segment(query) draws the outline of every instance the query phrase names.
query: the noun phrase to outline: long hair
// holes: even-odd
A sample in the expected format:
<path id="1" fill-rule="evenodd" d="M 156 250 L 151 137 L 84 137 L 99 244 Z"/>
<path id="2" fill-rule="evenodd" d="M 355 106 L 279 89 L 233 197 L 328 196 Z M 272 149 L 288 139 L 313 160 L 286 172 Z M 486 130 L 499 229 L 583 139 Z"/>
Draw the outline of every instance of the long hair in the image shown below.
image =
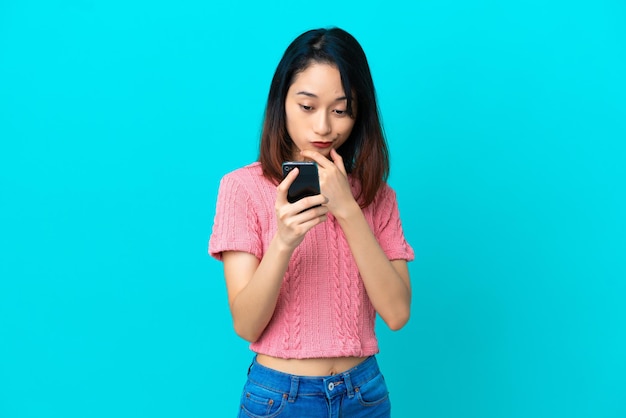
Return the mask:
<path id="1" fill-rule="evenodd" d="M 343 89 L 347 97 L 347 113 L 356 119 L 349 138 L 337 150 L 343 159 L 347 172 L 361 184 L 356 198 L 361 207 L 366 207 L 373 201 L 377 192 L 387 179 L 389 174 L 389 155 L 377 105 L 375 89 L 365 53 L 356 39 L 344 30 L 338 28 L 310 30 L 300 35 L 289 45 L 278 65 L 271 83 L 265 113 L 261 138 L 259 159 L 265 176 L 277 182 L 282 180 L 281 163 L 292 158 L 296 146 L 288 135 L 286 124 L 285 102 L 287 93 L 296 76 L 314 63 L 328 64 L 337 68 L 340 74 Z"/>

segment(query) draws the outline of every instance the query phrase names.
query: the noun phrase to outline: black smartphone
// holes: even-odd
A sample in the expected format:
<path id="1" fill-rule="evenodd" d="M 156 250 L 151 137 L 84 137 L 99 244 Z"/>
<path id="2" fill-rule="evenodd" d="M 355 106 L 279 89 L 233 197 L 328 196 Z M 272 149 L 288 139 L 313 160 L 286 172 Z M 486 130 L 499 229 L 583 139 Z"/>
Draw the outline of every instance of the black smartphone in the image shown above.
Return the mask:
<path id="1" fill-rule="evenodd" d="M 299 172 L 296 178 L 289 188 L 287 198 L 288 202 L 293 203 L 305 197 L 320 194 L 319 178 L 317 164 L 314 162 L 302 162 L 288 161 L 282 163 L 283 179 L 293 168 L 298 167 Z"/>

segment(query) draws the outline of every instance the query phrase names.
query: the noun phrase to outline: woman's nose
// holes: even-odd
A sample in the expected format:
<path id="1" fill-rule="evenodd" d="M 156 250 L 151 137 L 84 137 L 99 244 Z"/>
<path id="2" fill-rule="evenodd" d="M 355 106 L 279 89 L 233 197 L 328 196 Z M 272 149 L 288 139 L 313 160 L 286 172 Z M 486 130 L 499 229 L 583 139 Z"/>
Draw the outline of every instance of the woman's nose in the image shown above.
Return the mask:
<path id="1" fill-rule="evenodd" d="M 326 112 L 319 112 L 315 121 L 313 129 L 315 133 L 322 136 L 330 133 L 332 129 L 331 130 L 331 125 L 329 117 Z"/>

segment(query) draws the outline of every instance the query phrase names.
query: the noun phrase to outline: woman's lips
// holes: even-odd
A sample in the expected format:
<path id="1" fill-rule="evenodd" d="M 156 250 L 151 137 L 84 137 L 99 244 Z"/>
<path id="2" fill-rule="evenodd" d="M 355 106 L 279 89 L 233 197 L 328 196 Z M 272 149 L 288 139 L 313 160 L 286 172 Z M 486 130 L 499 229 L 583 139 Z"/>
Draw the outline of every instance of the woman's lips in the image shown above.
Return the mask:
<path id="1" fill-rule="evenodd" d="M 332 143 L 333 142 L 312 142 L 313 145 L 318 148 L 327 148 L 331 147 Z"/>

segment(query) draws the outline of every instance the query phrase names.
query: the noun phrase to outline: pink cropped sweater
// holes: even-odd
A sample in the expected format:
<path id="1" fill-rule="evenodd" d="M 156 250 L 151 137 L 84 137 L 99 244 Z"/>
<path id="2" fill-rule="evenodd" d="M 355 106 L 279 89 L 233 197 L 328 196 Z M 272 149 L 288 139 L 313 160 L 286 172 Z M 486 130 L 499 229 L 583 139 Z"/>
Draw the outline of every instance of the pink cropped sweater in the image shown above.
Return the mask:
<path id="1" fill-rule="evenodd" d="M 328 220 L 310 230 L 292 255 L 283 283 L 273 317 L 259 339 L 250 345 L 251 351 L 282 358 L 318 358 L 373 355 L 379 352 L 374 327 L 376 313 L 370 301 L 343 232 L 335 218 L 329 214 Z M 244 251 L 262 259 L 277 229 L 274 209 L 277 186 L 262 175 L 261 164 L 257 162 L 225 175 L 220 184 L 213 228 L 209 243 L 209 254 L 220 260 L 223 251 Z M 386 185 L 379 190 L 374 202 L 363 210 L 366 219 L 388 258 L 410 260 L 414 257 L 413 250 L 405 240 L 400 221 L 395 193 Z"/>

